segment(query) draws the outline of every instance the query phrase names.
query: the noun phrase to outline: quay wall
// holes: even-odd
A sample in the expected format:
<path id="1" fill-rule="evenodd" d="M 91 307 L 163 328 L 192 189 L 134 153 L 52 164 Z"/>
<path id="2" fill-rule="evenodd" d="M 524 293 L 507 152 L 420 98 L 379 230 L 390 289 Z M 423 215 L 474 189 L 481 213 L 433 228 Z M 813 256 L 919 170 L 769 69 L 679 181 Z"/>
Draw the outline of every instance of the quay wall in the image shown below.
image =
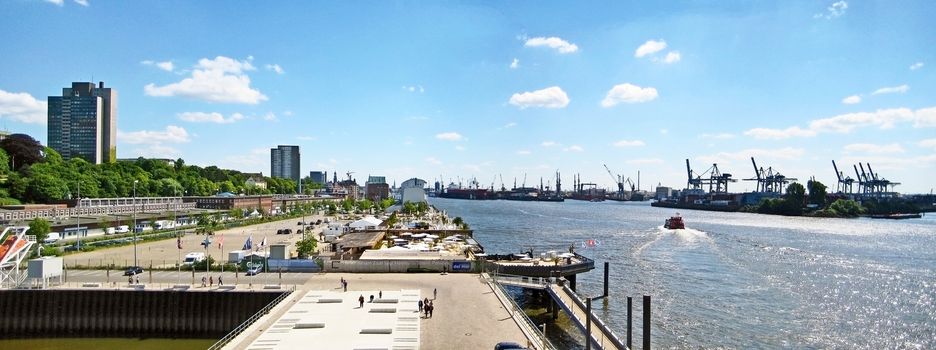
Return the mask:
<path id="1" fill-rule="evenodd" d="M 79 290 L 7 290 L 0 293 L 0 338 L 64 337 L 216 338 L 222 337 L 279 296 L 282 292 L 217 292 Z"/>

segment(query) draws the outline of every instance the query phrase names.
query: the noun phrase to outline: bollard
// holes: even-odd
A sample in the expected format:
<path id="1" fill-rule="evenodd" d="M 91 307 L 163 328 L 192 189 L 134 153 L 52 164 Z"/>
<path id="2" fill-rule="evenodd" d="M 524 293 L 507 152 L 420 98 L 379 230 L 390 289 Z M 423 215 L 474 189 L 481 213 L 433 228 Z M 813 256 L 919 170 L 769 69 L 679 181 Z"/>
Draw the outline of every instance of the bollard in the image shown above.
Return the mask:
<path id="1" fill-rule="evenodd" d="M 650 350 L 651 338 L 651 296 L 647 295 L 643 295 L 643 350 Z"/>
<path id="2" fill-rule="evenodd" d="M 627 328 L 626 341 L 626 345 L 628 349 L 632 349 L 632 297 L 627 297 Z"/>

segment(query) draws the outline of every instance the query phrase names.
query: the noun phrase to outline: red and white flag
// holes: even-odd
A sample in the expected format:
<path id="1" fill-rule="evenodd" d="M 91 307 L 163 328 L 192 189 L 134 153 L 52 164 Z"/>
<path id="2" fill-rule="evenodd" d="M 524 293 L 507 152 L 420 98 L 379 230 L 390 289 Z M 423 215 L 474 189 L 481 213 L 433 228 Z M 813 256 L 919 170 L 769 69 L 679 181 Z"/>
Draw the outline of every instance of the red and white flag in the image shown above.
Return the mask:
<path id="1" fill-rule="evenodd" d="M 222 249 L 223 245 L 223 234 L 221 235 L 219 235 L 218 241 L 218 245 L 219 249 Z"/>
<path id="2" fill-rule="evenodd" d="M 177 239 L 177 247 L 180 251 L 182 249 L 182 245 L 181 236 L 178 236 Z"/>

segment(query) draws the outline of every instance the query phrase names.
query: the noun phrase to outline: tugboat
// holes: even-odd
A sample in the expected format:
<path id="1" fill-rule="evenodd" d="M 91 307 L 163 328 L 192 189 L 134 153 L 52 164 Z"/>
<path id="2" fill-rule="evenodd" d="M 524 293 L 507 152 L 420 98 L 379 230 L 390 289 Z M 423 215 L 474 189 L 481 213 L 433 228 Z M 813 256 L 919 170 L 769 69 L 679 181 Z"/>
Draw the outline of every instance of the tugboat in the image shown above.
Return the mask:
<path id="1" fill-rule="evenodd" d="M 685 225 L 681 217 L 678 213 L 676 215 L 671 217 L 671 218 L 665 220 L 664 228 L 669 229 L 685 229 Z"/>

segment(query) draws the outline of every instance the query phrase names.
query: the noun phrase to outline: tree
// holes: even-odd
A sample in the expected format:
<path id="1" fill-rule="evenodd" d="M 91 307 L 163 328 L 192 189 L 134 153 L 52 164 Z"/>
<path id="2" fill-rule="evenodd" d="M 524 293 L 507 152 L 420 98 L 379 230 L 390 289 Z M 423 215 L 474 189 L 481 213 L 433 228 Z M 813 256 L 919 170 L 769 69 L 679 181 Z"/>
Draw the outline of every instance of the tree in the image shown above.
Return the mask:
<path id="1" fill-rule="evenodd" d="M 827 187 L 820 182 L 813 180 L 807 181 L 807 185 L 809 193 L 808 198 L 808 203 L 817 205 L 818 207 L 822 208 L 826 206 Z"/>
<path id="2" fill-rule="evenodd" d="M 0 142 L 0 147 L 9 155 L 11 163 L 10 169 L 19 170 L 25 166 L 34 164 L 43 160 L 42 152 L 43 146 L 31 136 L 23 134 L 11 134 Z"/>
<path id="3" fill-rule="evenodd" d="M 28 233 L 36 236 L 37 241 L 41 242 L 46 239 L 51 231 L 51 226 L 49 222 L 41 218 L 37 218 L 30 222 L 29 227 Z"/>
<path id="4" fill-rule="evenodd" d="M 296 245 L 299 258 L 302 259 L 306 258 L 312 255 L 316 251 L 317 245 L 317 240 L 311 235 L 305 239 L 298 241 Z"/>
<path id="5" fill-rule="evenodd" d="M 829 210 L 838 216 L 849 217 L 855 217 L 864 212 L 864 208 L 857 202 L 853 200 L 838 199 L 829 206 Z"/>

